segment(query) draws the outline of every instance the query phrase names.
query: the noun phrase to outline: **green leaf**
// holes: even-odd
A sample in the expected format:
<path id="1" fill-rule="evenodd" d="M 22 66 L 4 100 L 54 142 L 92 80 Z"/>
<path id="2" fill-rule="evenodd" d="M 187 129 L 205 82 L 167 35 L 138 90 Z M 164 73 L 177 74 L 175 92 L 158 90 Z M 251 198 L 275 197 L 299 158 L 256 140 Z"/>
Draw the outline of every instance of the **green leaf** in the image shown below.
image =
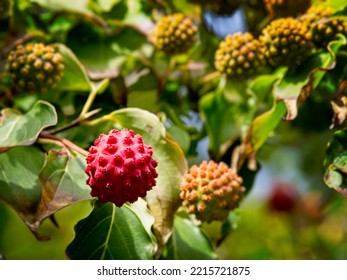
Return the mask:
<path id="1" fill-rule="evenodd" d="M 158 108 L 158 98 L 156 90 L 150 90 L 146 91 L 131 91 L 127 97 L 127 106 L 130 107 L 134 107 L 150 111 L 153 111 Z"/>
<path id="2" fill-rule="evenodd" d="M 260 101 L 264 101 L 268 95 L 272 92 L 272 89 L 274 84 L 280 77 L 281 76 L 275 73 L 274 74 L 262 75 L 257 76 L 257 77 L 252 80 L 249 86 L 250 90 L 252 90 L 257 97 L 258 98 L 258 102 Z"/>
<path id="3" fill-rule="evenodd" d="M 154 226 L 154 231 L 160 247 L 166 243 L 171 234 L 173 223 L 173 216 L 181 202 L 179 194 L 180 192 L 180 185 L 183 175 L 188 171 L 187 163 L 182 150 L 178 144 L 166 136 L 165 127 L 155 115 L 147 111 L 135 108 L 125 108 L 114 112 L 108 115 L 101 117 L 100 121 L 111 121 L 111 128 L 117 124 L 124 128 L 132 129 L 136 133 L 142 135 L 145 143 L 153 147 L 154 157 L 159 163 L 157 168 L 158 176 L 156 185 L 147 195 L 148 205 L 155 219 Z M 99 125 L 99 121 L 95 120 L 95 124 Z"/>
<path id="4" fill-rule="evenodd" d="M 314 2 L 311 4 L 325 6 L 334 8 L 335 12 L 336 11 L 342 10 L 347 7 L 347 4 L 345 0 L 315 0 L 311 1 Z"/>
<path id="5" fill-rule="evenodd" d="M 347 150 L 345 153 L 337 157 L 336 158 L 332 164 L 330 164 L 324 176 L 324 181 L 328 186 L 329 187 L 335 190 L 340 193 L 346 197 L 347 197 Z"/>
<path id="6" fill-rule="evenodd" d="M 232 158 L 232 163 L 233 167 L 243 173 L 248 173 L 247 178 L 244 182 L 252 183 L 252 177 L 249 173 L 250 170 L 254 171 L 259 167 L 255 159 L 256 152 L 261 148 L 273 131 L 278 125 L 283 118 L 286 111 L 286 105 L 282 102 L 274 102 L 274 106 L 268 111 L 260 115 L 254 119 L 248 130 L 247 136 L 245 137 L 243 141 L 233 153 Z M 243 166 L 244 162 L 248 159 L 248 167 L 246 170 Z"/>
<path id="7" fill-rule="evenodd" d="M 239 211 L 235 210 L 233 211 L 231 211 L 227 219 L 222 225 L 221 231 L 222 237 L 223 238 L 224 238 L 237 228 L 240 221 L 240 215 Z"/>
<path id="8" fill-rule="evenodd" d="M 64 71 L 64 75 L 61 81 L 57 84 L 56 89 L 64 91 L 66 90 L 75 91 L 91 91 L 91 83 L 89 79 L 86 71 L 84 67 L 74 53 L 67 47 L 63 44 L 54 44 L 54 48 L 55 46 L 59 52 L 63 57 L 64 67 L 65 65 Z"/>
<path id="9" fill-rule="evenodd" d="M 8 204 L 20 215 L 23 220 L 32 222 L 35 218 L 35 214 L 37 209 L 37 206 L 41 198 L 41 190 L 38 178 L 38 175 L 44 164 L 45 158 L 44 153 L 34 146 L 30 146 L 28 147 L 16 147 L 4 153 L 0 154 L 0 199 Z"/>
<path id="10" fill-rule="evenodd" d="M 265 142 L 274 129 L 276 128 L 283 118 L 286 111 L 286 108 L 283 102 L 278 102 L 280 103 L 275 103 L 274 107 L 269 111 L 266 112 L 259 116 L 254 120 L 250 129 L 251 135 L 251 141 L 254 152 L 260 149 L 260 148 Z"/>
<path id="11" fill-rule="evenodd" d="M 84 171 L 86 165 L 85 158 L 78 154 L 69 153 L 65 150 L 60 151 L 50 150 L 46 158 L 46 161 L 39 175 L 39 179 L 42 190 L 42 197 L 38 206 L 38 210 L 36 214 L 35 225 L 39 224 L 44 219 L 62 208 L 82 200 L 91 199 L 90 192 L 90 188 L 86 183 L 87 176 Z M 32 225 L 32 229 L 38 229 L 33 226 Z"/>
<path id="12" fill-rule="evenodd" d="M 109 12 L 113 7 L 114 6 L 120 2 L 122 1 L 120 0 L 98 0 L 96 1 L 99 8 L 104 12 Z"/>
<path id="13" fill-rule="evenodd" d="M 340 34 L 337 40 L 330 43 L 326 51 L 322 51 L 314 54 L 298 67 L 294 73 L 290 73 L 287 71 L 279 82 L 275 84 L 274 90 L 274 94 L 277 100 L 283 100 L 287 107 L 287 113 L 286 120 L 292 120 L 296 118 L 298 110 L 298 103 L 304 101 L 311 93 L 321 80 L 327 71 L 331 70 L 335 67 L 336 59 L 336 54 L 341 47 L 347 43 L 346 38 Z"/>
<path id="14" fill-rule="evenodd" d="M 131 204 L 130 206 L 133 212 L 137 215 L 141 222 L 147 233 L 150 237 L 152 241 L 153 245 L 157 243 L 155 236 L 153 233 L 152 229 L 154 222 L 154 218 L 149 209 L 147 203 L 143 198 L 139 198 L 136 202 Z"/>
<path id="15" fill-rule="evenodd" d="M 143 224 L 132 208 L 127 203 L 120 208 L 111 203 L 100 204 L 97 201 L 92 212 L 89 216 L 78 223 L 75 228 L 75 239 L 68 246 L 66 252 L 71 259 L 77 259 L 84 260 L 88 259 L 101 260 L 133 260 L 140 259 L 144 260 L 152 258 L 154 245 Z"/>
<path id="16" fill-rule="evenodd" d="M 78 12 L 83 13 L 88 13 L 89 11 L 87 7 L 89 0 L 77 0 L 73 1 L 65 0 L 30 0 L 30 2 L 33 2 L 38 4 L 44 7 L 51 8 L 49 9 L 58 11 L 61 10 Z"/>
<path id="17" fill-rule="evenodd" d="M 62 208 L 84 199 L 90 199 L 90 188 L 85 184 L 86 176 L 84 172 L 85 166 L 85 161 L 84 157 L 63 151 L 59 152 L 51 150 L 46 156 L 42 151 L 32 145 L 28 147 L 16 147 L 4 153 L 0 154 L 0 200 L 4 201 L 8 204 L 19 214 L 26 224 L 38 239 L 48 239 L 48 237 L 39 233 L 38 230 L 43 220 Z"/>
<path id="18" fill-rule="evenodd" d="M 46 101 L 37 101 L 31 109 L 27 113 L 23 114 L 11 108 L 6 108 L 1 111 L 0 120 L 0 153 L 16 146 L 25 146 L 32 145 L 36 140 L 42 130 L 50 126 L 57 124 L 57 115 L 54 107 Z"/>
<path id="19" fill-rule="evenodd" d="M 201 98 L 199 104 L 199 109 L 205 121 L 206 128 L 209 138 L 209 148 L 212 153 L 212 156 L 219 159 L 233 143 L 239 138 L 240 138 L 245 127 L 249 125 L 253 116 L 255 107 L 250 105 L 251 103 L 248 99 L 249 97 L 246 92 L 245 85 L 230 82 L 227 88 L 210 93 Z"/>
<path id="20" fill-rule="evenodd" d="M 217 257 L 213 250 L 210 242 L 206 236 L 202 232 L 198 226 L 194 224 L 191 220 L 176 215 L 174 221 L 174 228 L 171 239 L 167 246 L 168 246 L 168 254 L 166 258 L 170 259 L 181 260 L 207 260 L 216 259 Z"/>
<path id="21" fill-rule="evenodd" d="M 120 25 L 116 34 L 111 35 L 85 24 L 80 24 L 70 32 L 69 45 L 79 59 L 88 70 L 88 73 L 91 78 L 97 80 L 105 78 L 113 78 L 118 77 L 125 62 L 131 61 L 137 55 L 136 50 L 139 50 L 143 44 L 147 43 L 147 40 L 143 33 L 130 26 Z M 83 42 L 79 36 L 80 32 L 84 34 Z"/>
<path id="22" fill-rule="evenodd" d="M 180 145 L 180 146 L 185 153 L 188 153 L 190 147 L 191 141 L 190 142 L 190 137 L 186 130 L 180 128 L 180 127 L 174 125 L 167 128 L 167 131 L 173 140 Z"/>
<path id="23" fill-rule="evenodd" d="M 332 188 L 346 197 L 347 197 L 347 130 L 345 129 L 336 132 L 332 140 L 329 142 L 325 160 L 324 165 L 326 169 L 324 177 L 324 180 L 328 187 Z"/>
<path id="24" fill-rule="evenodd" d="M 92 12 L 88 9 L 88 6 L 90 1 L 88 0 L 76 0 L 72 1 L 68 0 L 30 0 L 30 1 L 38 4 L 43 7 L 52 11 L 63 12 L 74 13 L 82 15 L 88 20 L 103 27 L 107 26 L 103 19 L 97 16 Z"/>

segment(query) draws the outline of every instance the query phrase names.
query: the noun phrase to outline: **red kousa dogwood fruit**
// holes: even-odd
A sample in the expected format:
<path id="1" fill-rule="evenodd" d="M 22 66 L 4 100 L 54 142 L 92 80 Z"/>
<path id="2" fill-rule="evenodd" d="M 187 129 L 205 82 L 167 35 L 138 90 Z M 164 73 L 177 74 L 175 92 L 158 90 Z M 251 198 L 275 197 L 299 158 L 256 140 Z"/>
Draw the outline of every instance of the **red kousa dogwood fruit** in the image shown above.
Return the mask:
<path id="1" fill-rule="evenodd" d="M 101 203 L 111 202 L 119 207 L 128 202 L 133 203 L 140 197 L 145 197 L 148 191 L 152 189 L 156 184 L 156 179 L 158 175 L 155 169 L 159 163 L 152 157 L 153 151 L 151 146 L 144 144 L 142 136 L 133 132 L 132 130 L 122 129 L 124 130 L 111 130 L 107 135 L 102 133 L 90 148 L 89 153 L 86 159 L 87 165 L 85 172 L 89 177 L 86 182 L 91 188 L 91 196 L 97 197 Z"/>

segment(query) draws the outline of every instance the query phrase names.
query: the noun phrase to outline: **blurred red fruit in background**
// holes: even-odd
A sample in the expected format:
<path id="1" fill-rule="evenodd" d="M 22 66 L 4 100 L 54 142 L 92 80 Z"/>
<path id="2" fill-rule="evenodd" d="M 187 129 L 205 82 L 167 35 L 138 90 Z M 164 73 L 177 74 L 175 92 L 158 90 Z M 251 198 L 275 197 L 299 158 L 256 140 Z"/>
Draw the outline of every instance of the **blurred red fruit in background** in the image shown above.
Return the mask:
<path id="1" fill-rule="evenodd" d="M 270 192 L 268 200 L 268 205 L 270 210 L 278 212 L 293 212 L 296 207 L 298 204 L 300 196 L 298 191 L 293 184 L 286 182 L 281 182 L 279 181 L 274 183 Z"/>

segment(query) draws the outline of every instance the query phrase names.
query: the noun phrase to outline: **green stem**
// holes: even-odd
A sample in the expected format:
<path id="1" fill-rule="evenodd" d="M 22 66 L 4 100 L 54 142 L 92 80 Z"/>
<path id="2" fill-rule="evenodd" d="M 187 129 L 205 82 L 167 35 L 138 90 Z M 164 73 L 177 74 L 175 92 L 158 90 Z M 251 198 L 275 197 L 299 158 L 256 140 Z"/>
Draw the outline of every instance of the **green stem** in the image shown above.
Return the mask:
<path id="1" fill-rule="evenodd" d="M 221 77 L 218 84 L 216 91 L 216 94 L 223 93 L 227 83 L 227 81 L 226 77 Z"/>
<path id="2" fill-rule="evenodd" d="M 97 89 L 94 87 L 93 86 L 90 92 L 87 100 L 78 118 L 83 119 L 85 119 L 85 115 L 87 114 L 93 103 L 96 97 L 97 93 Z"/>
<path id="3" fill-rule="evenodd" d="M 62 147 L 65 147 L 61 142 L 56 140 L 44 138 L 45 137 L 39 137 L 37 140 L 38 143 L 43 144 L 49 144 Z"/>
<path id="4" fill-rule="evenodd" d="M 91 121 L 85 121 L 84 120 L 83 125 L 90 126 L 95 126 L 100 124 L 104 122 L 110 121 L 114 123 L 119 123 L 119 122 L 116 117 L 114 117 L 111 115 L 105 115 L 101 117 Z"/>
<path id="5" fill-rule="evenodd" d="M 66 125 L 59 127 L 55 129 L 49 130 L 48 133 L 52 134 L 56 134 L 63 131 L 67 130 L 73 127 L 75 127 L 79 125 L 84 121 L 90 118 L 101 111 L 101 109 L 96 109 L 94 110 L 89 112 L 83 115 L 83 118 L 80 116 L 71 122 Z"/>
<path id="6" fill-rule="evenodd" d="M 165 85 L 171 72 L 175 69 L 177 62 L 176 58 L 175 56 L 171 56 L 169 60 L 167 68 L 163 75 L 158 74 L 160 75 L 156 78 L 158 78 L 158 82 L 157 91 L 159 97 L 161 96 L 165 87 Z"/>

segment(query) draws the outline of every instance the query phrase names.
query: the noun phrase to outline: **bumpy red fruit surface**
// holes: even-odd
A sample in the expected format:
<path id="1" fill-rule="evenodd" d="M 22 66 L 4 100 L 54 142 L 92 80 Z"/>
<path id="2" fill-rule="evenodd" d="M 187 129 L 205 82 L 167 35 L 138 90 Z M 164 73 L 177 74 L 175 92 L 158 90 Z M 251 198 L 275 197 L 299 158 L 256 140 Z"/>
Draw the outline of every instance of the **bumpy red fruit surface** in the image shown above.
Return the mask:
<path id="1" fill-rule="evenodd" d="M 86 161 L 87 161 L 86 173 L 89 177 L 86 182 L 91 188 L 91 196 L 97 197 L 101 203 L 111 202 L 120 207 L 126 202 L 134 203 L 140 197 L 145 197 L 147 192 L 153 188 L 156 184 L 156 179 L 158 175 L 155 169 L 159 163 L 152 157 L 153 151 L 151 146 L 144 144 L 142 136 L 130 130 L 122 129 L 124 130 L 112 130 L 106 135 L 102 133 L 90 148 Z"/>
<path id="2" fill-rule="evenodd" d="M 184 179 L 181 185 L 181 189 L 180 196 L 183 201 L 182 205 L 187 208 L 189 214 L 195 214 L 196 218 L 201 221 L 210 222 L 217 220 L 224 221 L 228 216 L 230 211 L 238 207 L 246 188 L 242 186 L 242 178 L 240 177 L 230 168 L 224 162 L 217 163 L 211 160 L 209 162 L 203 161 L 199 166 L 195 165 L 190 168 L 189 173 L 185 175 Z"/>

